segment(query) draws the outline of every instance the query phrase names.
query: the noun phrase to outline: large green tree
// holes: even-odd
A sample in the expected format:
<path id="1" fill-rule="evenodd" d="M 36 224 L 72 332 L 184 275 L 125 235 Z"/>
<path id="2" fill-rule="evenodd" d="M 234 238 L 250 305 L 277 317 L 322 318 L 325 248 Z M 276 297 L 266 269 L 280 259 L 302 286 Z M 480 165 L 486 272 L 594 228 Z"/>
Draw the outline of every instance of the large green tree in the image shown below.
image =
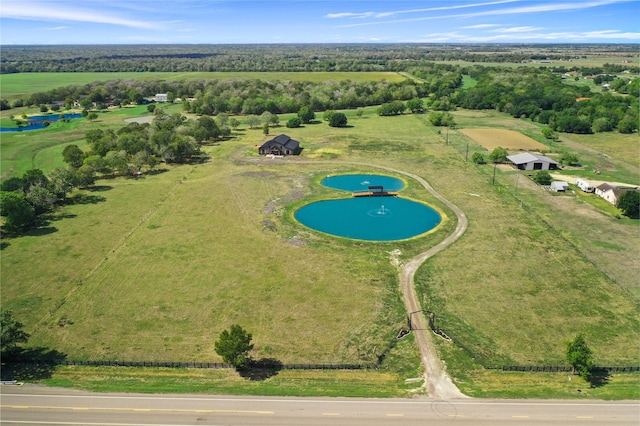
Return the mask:
<path id="1" fill-rule="evenodd" d="M 622 210 L 623 214 L 631 218 L 636 219 L 640 217 L 640 192 L 636 190 L 628 190 L 619 197 L 616 206 Z"/>
<path id="2" fill-rule="evenodd" d="M 494 163 L 503 163 L 507 161 L 507 157 L 508 153 L 506 149 L 501 147 L 496 147 L 489 155 L 489 160 Z"/>
<path id="3" fill-rule="evenodd" d="M 62 156 L 63 154 L 63 161 L 68 164 L 75 169 L 79 168 L 83 163 L 85 157 L 85 153 L 75 144 L 71 144 L 66 146 L 63 151 Z"/>
<path id="4" fill-rule="evenodd" d="M 309 107 L 305 106 L 302 106 L 298 112 L 298 116 L 301 120 L 303 124 L 307 124 L 311 123 L 311 121 L 315 119 L 315 114 Z"/>
<path id="5" fill-rule="evenodd" d="M 22 195 L 14 192 L 0 191 L 0 216 L 5 217 L 5 226 L 9 229 L 14 231 L 24 228 L 33 224 L 35 220 L 35 212 L 32 206 L 26 201 Z"/>
<path id="6" fill-rule="evenodd" d="M 567 361 L 572 367 L 574 373 L 588 380 L 590 376 L 593 365 L 593 356 L 592 351 L 588 346 L 584 337 L 582 334 L 578 334 L 573 340 L 566 342 L 566 352 L 565 352 Z"/>
<path id="7" fill-rule="evenodd" d="M 214 345 L 216 353 L 222 357 L 224 362 L 232 364 L 236 368 L 241 368 L 246 367 L 250 364 L 251 360 L 249 353 L 253 348 L 253 343 L 251 345 L 252 335 L 242 328 L 240 325 L 234 324 L 227 330 L 222 331 L 218 339 Z"/>
<path id="8" fill-rule="evenodd" d="M 15 351 L 20 343 L 26 343 L 30 335 L 23 330 L 23 324 L 16 320 L 13 316 L 12 312 L 8 310 L 0 310 L 0 352 L 4 355 L 8 355 Z"/>

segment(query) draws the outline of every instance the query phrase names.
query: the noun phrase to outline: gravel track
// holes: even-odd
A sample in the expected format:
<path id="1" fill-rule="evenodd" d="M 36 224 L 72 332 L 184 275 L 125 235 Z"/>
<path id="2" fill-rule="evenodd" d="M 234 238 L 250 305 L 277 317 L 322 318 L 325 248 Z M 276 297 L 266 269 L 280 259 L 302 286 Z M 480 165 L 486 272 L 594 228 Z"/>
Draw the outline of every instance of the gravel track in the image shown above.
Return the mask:
<path id="1" fill-rule="evenodd" d="M 385 170 L 404 175 L 417 181 L 434 196 L 450 208 L 457 215 L 457 226 L 453 233 L 438 244 L 419 254 L 413 258 L 403 266 L 400 272 L 400 285 L 407 313 L 411 316 L 412 328 L 424 368 L 425 387 L 430 398 L 446 400 L 469 398 L 458 389 L 447 374 L 444 364 L 439 358 L 433 339 L 433 335 L 418 302 L 414 282 L 414 275 L 418 268 L 428 259 L 453 243 L 467 230 L 468 221 L 464 213 L 455 205 L 434 190 L 428 182 L 417 175 L 381 165 L 357 162 L 295 160 L 290 158 L 258 159 L 250 159 L 241 157 L 238 150 L 232 157 L 241 162 L 256 164 L 276 164 L 280 163 L 311 164 L 344 164 L 364 166 Z"/>

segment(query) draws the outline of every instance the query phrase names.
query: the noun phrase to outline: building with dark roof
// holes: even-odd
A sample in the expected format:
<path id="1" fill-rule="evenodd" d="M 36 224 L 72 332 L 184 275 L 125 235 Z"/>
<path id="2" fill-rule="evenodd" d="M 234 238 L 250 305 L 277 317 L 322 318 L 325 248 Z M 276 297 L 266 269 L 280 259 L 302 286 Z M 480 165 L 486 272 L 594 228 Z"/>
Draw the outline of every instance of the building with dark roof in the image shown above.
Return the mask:
<path id="1" fill-rule="evenodd" d="M 280 156 L 289 155 L 298 155 L 301 151 L 300 143 L 297 141 L 284 134 L 281 134 L 259 146 L 259 155 L 276 155 Z"/>

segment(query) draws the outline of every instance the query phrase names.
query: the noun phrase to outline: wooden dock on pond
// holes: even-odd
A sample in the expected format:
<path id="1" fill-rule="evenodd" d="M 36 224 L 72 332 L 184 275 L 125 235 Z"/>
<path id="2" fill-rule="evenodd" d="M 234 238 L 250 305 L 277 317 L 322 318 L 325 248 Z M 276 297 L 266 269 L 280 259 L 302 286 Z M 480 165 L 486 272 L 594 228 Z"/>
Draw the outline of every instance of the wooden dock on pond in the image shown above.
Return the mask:
<path id="1" fill-rule="evenodd" d="M 383 186 L 369 186 L 367 191 L 357 191 L 352 193 L 352 197 L 369 197 L 390 196 L 397 196 L 399 192 L 395 191 L 385 191 Z"/>

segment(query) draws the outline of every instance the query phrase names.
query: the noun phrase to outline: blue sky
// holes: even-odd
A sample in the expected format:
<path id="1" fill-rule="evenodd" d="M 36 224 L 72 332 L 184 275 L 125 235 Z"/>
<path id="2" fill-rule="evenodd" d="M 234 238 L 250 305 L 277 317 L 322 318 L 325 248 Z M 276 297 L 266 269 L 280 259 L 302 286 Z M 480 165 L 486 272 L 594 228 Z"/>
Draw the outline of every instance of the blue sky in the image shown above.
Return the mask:
<path id="1" fill-rule="evenodd" d="M 640 0 L 527 0 L 371 1 L 336 0 L 314 1 L 298 0 L 276 1 L 131 0 L 0 0 L 0 44 L 107 44 L 288 43 L 640 43 Z"/>

